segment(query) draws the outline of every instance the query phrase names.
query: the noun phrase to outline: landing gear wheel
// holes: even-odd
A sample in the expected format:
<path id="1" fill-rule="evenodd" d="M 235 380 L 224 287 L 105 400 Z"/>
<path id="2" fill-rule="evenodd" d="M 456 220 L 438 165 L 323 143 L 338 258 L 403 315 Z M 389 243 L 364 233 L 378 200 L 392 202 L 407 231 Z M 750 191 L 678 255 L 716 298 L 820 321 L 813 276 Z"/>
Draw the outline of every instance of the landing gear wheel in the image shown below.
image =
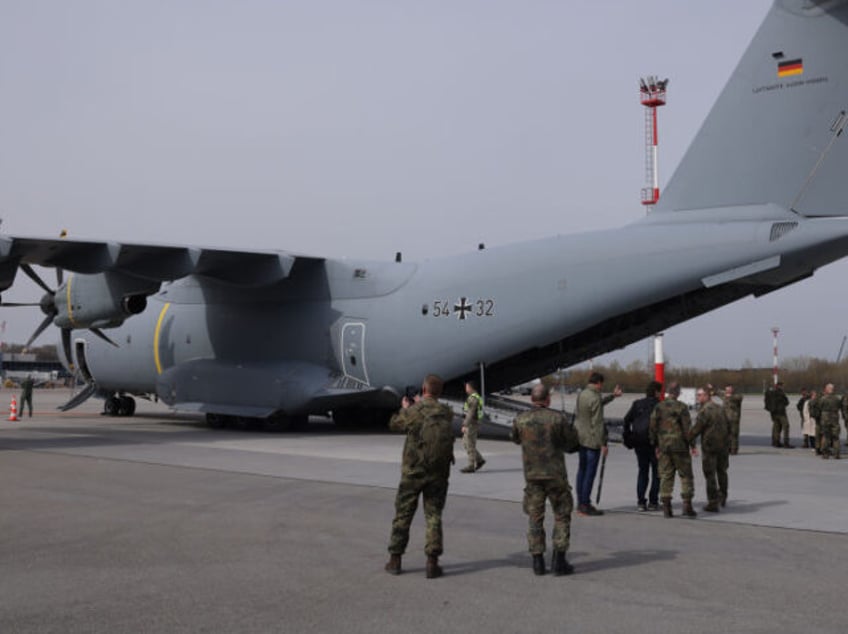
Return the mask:
<path id="1" fill-rule="evenodd" d="M 227 423 L 227 417 L 212 413 L 206 413 L 206 421 L 208 426 L 213 429 L 220 429 L 225 427 Z"/>
<path id="2" fill-rule="evenodd" d="M 135 412 L 136 408 L 136 404 L 135 399 L 126 395 L 118 397 L 119 404 L 118 413 L 119 416 L 133 416 Z"/>
<path id="3" fill-rule="evenodd" d="M 332 410 L 332 418 L 335 425 L 341 428 L 350 428 L 356 426 L 359 420 L 358 415 L 361 411 L 353 408 L 341 408 Z"/>
<path id="4" fill-rule="evenodd" d="M 104 403 L 104 409 L 103 413 L 108 416 L 118 416 L 120 411 L 120 400 L 115 396 L 111 396 L 106 399 Z"/>

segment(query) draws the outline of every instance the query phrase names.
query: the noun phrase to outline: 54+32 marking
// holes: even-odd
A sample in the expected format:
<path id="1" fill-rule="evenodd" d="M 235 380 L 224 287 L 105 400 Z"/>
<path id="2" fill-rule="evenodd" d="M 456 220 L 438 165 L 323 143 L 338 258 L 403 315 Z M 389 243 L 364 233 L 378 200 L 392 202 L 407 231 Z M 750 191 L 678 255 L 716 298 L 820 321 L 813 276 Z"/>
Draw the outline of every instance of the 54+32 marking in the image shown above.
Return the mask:
<path id="1" fill-rule="evenodd" d="M 466 297 L 461 297 L 455 302 L 451 302 L 447 300 L 434 300 L 432 304 L 432 316 L 437 317 L 448 317 L 452 314 L 456 316 L 459 320 L 465 320 L 471 316 L 482 317 L 489 317 L 494 316 L 494 311 L 495 303 L 493 299 L 484 298 L 478 299 L 470 299 Z M 428 314 L 425 306 L 424 314 Z"/>

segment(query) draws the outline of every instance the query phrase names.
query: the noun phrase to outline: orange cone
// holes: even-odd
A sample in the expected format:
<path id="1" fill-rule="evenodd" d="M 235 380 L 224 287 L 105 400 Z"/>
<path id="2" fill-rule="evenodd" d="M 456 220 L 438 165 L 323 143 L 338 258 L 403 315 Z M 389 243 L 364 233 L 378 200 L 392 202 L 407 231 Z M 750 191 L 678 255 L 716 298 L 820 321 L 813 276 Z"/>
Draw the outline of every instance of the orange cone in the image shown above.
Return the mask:
<path id="1" fill-rule="evenodd" d="M 8 421 L 18 421 L 19 419 L 17 415 L 17 403 L 14 394 L 11 398 L 10 407 L 10 411 Z"/>

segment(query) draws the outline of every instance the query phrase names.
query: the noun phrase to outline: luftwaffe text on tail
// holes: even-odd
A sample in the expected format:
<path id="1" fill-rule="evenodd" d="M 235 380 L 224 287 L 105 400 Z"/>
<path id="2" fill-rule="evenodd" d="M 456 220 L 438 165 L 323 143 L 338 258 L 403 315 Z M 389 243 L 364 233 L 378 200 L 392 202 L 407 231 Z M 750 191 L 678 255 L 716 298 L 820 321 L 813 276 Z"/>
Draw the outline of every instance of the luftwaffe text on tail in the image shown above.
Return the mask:
<path id="1" fill-rule="evenodd" d="M 651 214 L 622 228 L 549 238 L 418 263 L 338 260 L 286 252 L 226 250 L 194 247 L 0 236 L 0 291 L 13 285 L 19 269 L 37 281 L 45 293 L 39 304 L 46 316 L 36 335 L 51 323 L 60 329 L 62 361 L 79 373 L 89 386 L 70 406 L 93 394 L 106 398 L 110 412 L 132 411 L 131 394 L 153 395 L 179 410 L 205 412 L 214 423 L 226 417 L 247 417 L 292 423 L 311 413 L 332 411 L 337 423 L 361 421 L 397 407 L 405 389 L 430 372 L 445 377 L 454 394 L 484 366 L 486 390 L 495 391 L 615 349 L 746 296 L 760 296 L 812 275 L 816 269 L 848 254 L 848 135 L 842 134 L 848 119 L 848 7 L 843 1 L 776 0 Z M 54 289 L 31 266 L 53 267 L 60 272 Z"/>

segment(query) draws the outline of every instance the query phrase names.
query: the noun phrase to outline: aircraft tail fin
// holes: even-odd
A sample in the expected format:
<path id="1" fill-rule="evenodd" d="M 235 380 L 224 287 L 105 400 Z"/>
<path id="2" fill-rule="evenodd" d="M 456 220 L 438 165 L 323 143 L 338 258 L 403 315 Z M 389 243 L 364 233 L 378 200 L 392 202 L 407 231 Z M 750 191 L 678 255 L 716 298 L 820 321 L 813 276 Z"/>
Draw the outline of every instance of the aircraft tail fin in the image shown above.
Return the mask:
<path id="1" fill-rule="evenodd" d="M 773 203 L 806 216 L 848 215 L 848 134 L 842 134 L 848 122 L 848 0 L 776 0 L 661 196 L 655 211 L 676 211 L 726 206 Z"/>

